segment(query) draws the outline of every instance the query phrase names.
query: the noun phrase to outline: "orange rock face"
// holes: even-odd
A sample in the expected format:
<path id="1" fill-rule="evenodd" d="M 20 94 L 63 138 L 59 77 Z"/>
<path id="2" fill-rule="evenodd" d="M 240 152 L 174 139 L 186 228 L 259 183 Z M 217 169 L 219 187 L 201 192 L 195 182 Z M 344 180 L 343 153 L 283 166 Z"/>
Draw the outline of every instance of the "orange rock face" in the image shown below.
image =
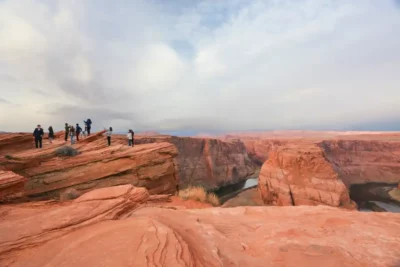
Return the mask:
<path id="1" fill-rule="evenodd" d="M 111 266 L 248 266 L 309 266 L 314 267 L 329 266 L 397 266 L 400 262 L 400 215 L 391 213 L 362 213 L 354 211 L 346 211 L 326 206 L 310 207 L 261 207 L 211 208 L 191 210 L 155 207 L 145 207 L 153 200 L 145 189 L 126 186 L 96 190 L 82 196 L 75 201 L 61 204 L 53 203 L 30 203 L 0 206 L 2 217 L 0 221 L 0 266 L 56 267 Z"/>
<path id="2" fill-rule="evenodd" d="M 169 143 L 144 144 L 133 148 L 118 144 L 108 147 L 101 132 L 88 137 L 71 147 L 79 155 L 73 156 L 67 156 L 59 153 L 59 149 L 66 149 L 64 141 L 56 141 L 52 144 L 46 144 L 43 149 L 35 149 L 25 150 L 0 159 L 0 165 L 2 169 L 11 170 L 27 178 L 24 191 L 25 196 L 41 199 L 58 198 L 64 199 L 75 198 L 83 193 L 94 189 L 124 184 L 129 184 L 148 188 L 151 194 L 171 194 L 175 192 L 179 178 L 176 168 L 175 158 L 177 154 L 177 148 Z"/>
<path id="3" fill-rule="evenodd" d="M 23 195 L 24 185 L 27 180 L 25 177 L 21 176 L 10 171 L 0 171 L 0 202 L 11 200 L 15 198 L 21 197 Z"/>
<path id="4" fill-rule="evenodd" d="M 186 187 L 190 185 L 202 186 L 208 189 L 216 189 L 222 186 L 236 183 L 246 179 L 257 171 L 258 167 L 251 160 L 248 155 L 245 147 L 243 143 L 224 142 L 216 139 L 199 138 L 162 136 L 157 137 L 143 137 L 136 140 L 138 144 L 158 142 L 169 142 L 173 144 L 177 147 L 178 151 L 177 161 L 178 165 L 181 186 Z"/>
<path id="5" fill-rule="evenodd" d="M 354 203 L 351 201 L 346 187 L 325 157 L 323 150 L 317 146 L 307 143 L 293 145 L 289 145 L 280 148 L 276 151 L 271 153 L 269 158 L 263 166 L 260 173 L 259 180 L 259 190 L 265 204 L 274 205 L 315 205 L 322 204 L 339 207 L 346 207 L 350 208 L 355 207 Z"/>
<path id="6" fill-rule="evenodd" d="M 347 191 L 352 184 L 362 184 L 372 182 L 396 184 L 400 179 L 400 133 L 360 132 L 327 132 L 289 131 L 285 132 L 235 133 L 219 137 L 223 140 L 230 140 L 239 139 L 244 142 L 250 157 L 255 161 L 260 162 L 265 161 L 260 176 L 260 191 L 266 204 L 289 205 L 301 203 L 310 205 L 323 204 L 338 206 L 347 206 L 347 197 L 343 198 L 343 184 Z M 319 178 L 329 182 L 320 184 Z M 331 182 L 339 180 L 339 184 Z"/>
<path id="7" fill-rule="evenodd" d="M 400 141 L 396 139 L 392 140 L 327 140 L 323 141 L 318 144 L 325 152 L 327 158 L 335 168 L 343 182 L 347 185 L 371 182 L 398 183 L 400 180 Z"/>

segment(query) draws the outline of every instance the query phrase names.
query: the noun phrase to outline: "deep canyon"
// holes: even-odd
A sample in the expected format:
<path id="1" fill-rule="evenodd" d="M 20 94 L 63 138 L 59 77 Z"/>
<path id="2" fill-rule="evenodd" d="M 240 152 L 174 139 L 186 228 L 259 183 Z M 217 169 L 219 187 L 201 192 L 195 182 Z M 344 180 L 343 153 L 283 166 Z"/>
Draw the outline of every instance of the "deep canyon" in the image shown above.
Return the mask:
<path id="1" fill-rule="evenodd" d="M 285 132 L 231 133 L 223 136 L 207 137 L 178 137 L 163 135 L 139 135 L 133 148 L 127 146 L 125 136 L 113 135 L 113 146 L 107 147 L 104 132 L 98 132 L 68 148 L 61 138 L 56 138 L 50 146 L 45 138 L 44 149 L 34 149 L 31 133 L 0 134 L 0 266 L 263 266 L 267 263 L 273 266 L 398 266 L 400 262 L 400 214 L 391 212 L 360 212 L 356 209 L 370 201 L 379 201 L 396 205 L 399 201 L 400 159 L 400 133 Z M 178 191 L 191 186 L 202 186 L 208 191 L 219 192 L 224 206 L 216 208 L 194 201 L 186 201 L 174 196 Z M 67 155 L 70 148 L 76 155 Z"/>

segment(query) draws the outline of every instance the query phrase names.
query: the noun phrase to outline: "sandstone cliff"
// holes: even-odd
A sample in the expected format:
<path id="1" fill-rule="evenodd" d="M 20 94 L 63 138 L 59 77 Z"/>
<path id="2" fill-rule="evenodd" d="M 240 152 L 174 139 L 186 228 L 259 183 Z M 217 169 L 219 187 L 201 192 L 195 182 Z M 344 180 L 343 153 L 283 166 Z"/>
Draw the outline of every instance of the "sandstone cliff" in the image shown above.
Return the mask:
<path id="1" fill-rule="evenodd" d="M 159 136 L 155 137 L 142 137 L 135 140 L 139 144 L 161 142 L 168 142 L 173 144 L 177 147 L 178 151 L 177 161 L 178 165 L 181 187 L 184 188 L 190 185 L 199 185 L 209 189 L 216 189 L 222 186 L 236 183 L 246 179 L 257 171 L 258 167 L 252 162 L 247 153 L 246 148 L 242 142 L 235 143 L 229 142 L 225 142 L 215 139 L 199 138 L 164 136 Z"/>
<path id="2" fill-rule="evenodd" d="M 349 198 L 348 190 L 326 158 L 323 150 L 314 144 L 304 143 L 300 143 L 295 145 L 289 145 L 280 148 L 270 154 L 269 158 L 262 167 L 259 178 L 259 190 L 265 204 L 274 205 L 315 205 L 322 204 L 339 207 L 353 208 L 355 205 Z"/>
<path id="3" fill-rule="evenodd" d="M 365 213 L 346 211 L 329 207 L 265 207 L 213 208 L 192 210 L 164 208 L 162 202 L 158 204 L 163 197 L 150 196 L 145 189 L 125 185 L 93 191 L 71 202 L 61 204 L 49 202 L 30 203 L 0 206 L 0 228 L 3 232 L 0 236 L 0 266 L 54 267 L 113 266 L 208 266 L 267 266 L 344 266 L 355 267 L 378 266 L 397 266 L 400 262 L 400 214 L 382 213 Z"/>
<path id="4" fill-rule="evenodd" d="M 25 150 L 0 159 L 0 169 L 12 171 L 29 179 L 25 184 L 24 195 L 33 198 L 47 199 L 52 198 L 59 198 L 63 199 L 74 198 L 88 191 L 98 188 L 124 184 L 130 184 L 148 188 L 151 194 L 171 194 L 175 192 L 179 178 L 176 167 L 175 160 L 177 153 L 176 147 L 169 143 L 164 142 L 140 145 L 133 148 L 123 145 L 116 144 L 110 147 L 107 146 L 101 132 L 89 137 L 70 147 L 66 147 L 64 141 L 58 140 L 51 145 L 47 144 L 43 149 L 35 149 Z M 67 156 L 68 152 L 77 153 L 77 156 Z"/>
<path id="5" fill-rule="evenodd" d="M 342 181 L 347 185 L 371 182 L 398 183 L 400 180 L 400 142 L 396 140 L 389 141 L 385 140 L 326 140 L 317 144 L 324 150 L 329 161 L 338 173 Z"/>

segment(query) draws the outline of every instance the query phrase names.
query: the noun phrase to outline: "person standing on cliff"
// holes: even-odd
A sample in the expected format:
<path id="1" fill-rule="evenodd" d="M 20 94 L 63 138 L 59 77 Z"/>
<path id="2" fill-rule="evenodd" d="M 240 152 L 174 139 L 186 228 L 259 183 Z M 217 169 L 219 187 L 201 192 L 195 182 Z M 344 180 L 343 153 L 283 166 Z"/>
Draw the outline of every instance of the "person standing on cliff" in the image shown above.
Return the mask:
<path id="1" fill-rule="evenodd" d="M 75 132 L 75 128 L 72 126 L 70 126 L 70 131 L 69 129 L 70 133 L 70 137 L 71 145 L 75 144 L 74 143 Z"/>
<path id="2" fill-rule="evenodd" d="M 88 119 L 86 120 L 88 121 L 84 121 L 86 129 L 87 129 L 88 136 L 90 136 L 91 126 L 92 122 L 90 118 Z"/>
<path id="3" fill-rule="evenodd" d="M 108 129 L 106 133 L 108 144 L 109 147 L 111 145 L 111 141 L 112 131 L 113 131 L 112 127 L 109 127 L 109 131 Z"/>
<path id="4" fill-rule="evenodd" d="M 48 129 L 49 131 L 49 136 L 48 134 L 50 144 L 51 144 L 53 139 L 54 139 L 54 131 L 51 125 Z"/>
<path id="5" fill-rule="evenodd" d="M 127 136 L 128 142 L 128 146 L 132 146 L 133 148 L 134 144 L 133 145 L 134 138 L 134 134 L 132 130 L 130 129 L 128 132 Z"/>
<path id="6" fill-rule="evenodd" d="M 76 140 L 79 141 L 79 136 L 82 131 L 82 129 L 77 122 L 76 127 Z"/>
<path id="7" fill-rule="evenodd" d="M 42 138 L 44 134 L 44 132 L 40 125 L 37 125 L 37 129 L 36 127 L 33 133 L 34 139 L 35 137 L 35 142 L 36 148 L 42 148 Z"/>
<path id="8" fill-rule="evenodd" d="M 65 123 L 65 141 L 68 141 L 69 131 L 69 127 L 68 123 Z"/>

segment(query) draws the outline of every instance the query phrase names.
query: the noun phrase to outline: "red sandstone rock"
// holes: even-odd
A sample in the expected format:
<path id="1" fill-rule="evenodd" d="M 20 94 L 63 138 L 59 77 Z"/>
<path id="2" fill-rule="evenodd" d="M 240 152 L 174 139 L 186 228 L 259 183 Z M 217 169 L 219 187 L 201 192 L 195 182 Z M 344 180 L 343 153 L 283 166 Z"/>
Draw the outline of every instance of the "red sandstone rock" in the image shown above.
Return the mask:
<path id="1" fill-rule="evenodd" d="M 27 179 L 21 176 L 10 171 L 0 171 L 0 201 L 5 201 L 20 197 L 24 194 L 23 193 L 24 185 L 27 180 Z"/>
<path id="2" fill-rule="evenodd" d="M 0 158 L 2 158 L 7 155 L 10 155 L 16 152 L 33 148 L 34 146 L 34 140 L 32 136 L 32 134 L 26 133 L 6 133 L 4 134 L 0 134 Z"/>
<path id="3" fill-rule="evenodd" d="M 362 213 L 354 211 L 347 211 L 324 206 L 314 207 L 265 207 L 213 208 L 192 210 L 150 207 L 142 207 L 148 195 L 144 189 L 123 186 L 116 188 L 96 190 L 72 202 L 62 204 L 42 203 L 31 203 L 0 206 L 2 217 L 0 221 L 0 266 L 54 267 L 113 266 L 255 266 L 308 266 L 312 267 L 349 266 L 361 267 L 376 266 L 397 266 L 400 262 L 400 214 L 388 213 Z"/>
<path id="4" fill-rule="evenodd" d="M 214 139 L 182 138 L 163 135 L 156 136 L 136 136 L 135 140 L 136 145 L 143 144 L 166 142 L 170 143 L 176 146 L 178 150 L 178 155 L 175 162 L 175 167 L 181 179 L 180 182 L 181 188 L 191 185 L 199 185 L 211 189 L 215 189 L 221 186 L 239 182 L 254 174 L 258 168 L 249 158 L 243 143 L 224 142 Z M 12 150 L 9 148 L 0 152 L 5 153 L 13 152 L 14 160 L 7 160 L 0 157 L 0 169 L 17 171 L 23 173 L 27 173 L 27 177 L 31 176 L 31 170 L 36 169 L 40 166 L 41 171 L 46 168 L 51 164 L 60 167 L 63 163 L 75 162 L 55 157 L 54 153 L 56 149 L 70 143 L 66 143 L 60 138 L 50 145 L 46 143 L 42 149 L 38 150 L 21 147 L 14 143 L 16 148 Z M 72 146 L 84 155 L 88 153 L 94 153 L 99 150 L 108 151 L 107 143 L 103 131 L 90 136 Z M 114 135 L 112 139 L 112 144 L 122 147 L 126 147 L 127 142 L 125 136 Z M 30 134 L 23 135 L 28 137 L 30 147 L 33 142 Z M 38 176 L 41 172 L 35 172 Z M 63 173 L 65 169 L 61 166 Z M 95 154 L 104 153 L 102 151 Z M 10 140 L 10 145 L 13 144 Z"/>
<path id="5" fill-rule="evenodd" d="M 339 207 L 346 207 L 350 208 L 355 206 L 349 197 L 348 190 L 330 164 L 326 159 L 323 150 L 314 144 L 305 143 L 294 145 L 288 145 L 279 149 L 275 152 L 271 152 L 269 158 L 262 167 L 259 178 L 259 190 L 265 204 L 280 205 L 315 205 L 322 204 Z"/>
<path id="6" fill-rule="evenodd" d="M 175 192 L 179 177 L 176 169 L 175 158 L 177 154 L 176 148 L 170 143 L 159 143 L 139 145 L 133 148 L 118 144 L 108 147 L 102 131 L 84 139 L 71 147 L 80 153 L 74 157 L 64 156 L 56 151 L 66 144 L 62 141 L 46 146 L 42 149 L 32 149 L 13 154 L 11 158 L 4 158 L 0 160 L 0 165 L 5 169 L 14 171 L 28 178 L 24 192 L 28 197 L 41 199 L 59 198 L 64 200 L 74 198 L 88 191 L 99 188 L 127 184 L 148 188 L 151 194 L 171 194 Z"/>
<path id="7" fill-rule="evenodd" d="M 225 142 L 215 139 L 165 136 L 159 136 L 155 137 L 140 137 L 135 140 L 137 144 L 160 142 L 169 142 L 175 145 L 178 150 L 177 163 L 181 180 L 180 183 L 181 187 L 186 187 L 189 185 L 202 186 L 208 189 L 216 189 L 222 186 L 236 183 L 244 180 L 255 173 L 258 168 L 250 159 L 246 151 L 244 144 L 240 142 L 238 143 Z M 120 142 L 126 142 L 124 139 Z"/>
<path id="8" fill-rule="evenodd" d="M 341 179 L 347 185 L 364 183 L 369 182 L 374 182 L 397 183 L 400 181 L 400 142 L 396 140 L 326 140 L 318 144 L 325 152 L 329 161 L 338 173 Z"/>

